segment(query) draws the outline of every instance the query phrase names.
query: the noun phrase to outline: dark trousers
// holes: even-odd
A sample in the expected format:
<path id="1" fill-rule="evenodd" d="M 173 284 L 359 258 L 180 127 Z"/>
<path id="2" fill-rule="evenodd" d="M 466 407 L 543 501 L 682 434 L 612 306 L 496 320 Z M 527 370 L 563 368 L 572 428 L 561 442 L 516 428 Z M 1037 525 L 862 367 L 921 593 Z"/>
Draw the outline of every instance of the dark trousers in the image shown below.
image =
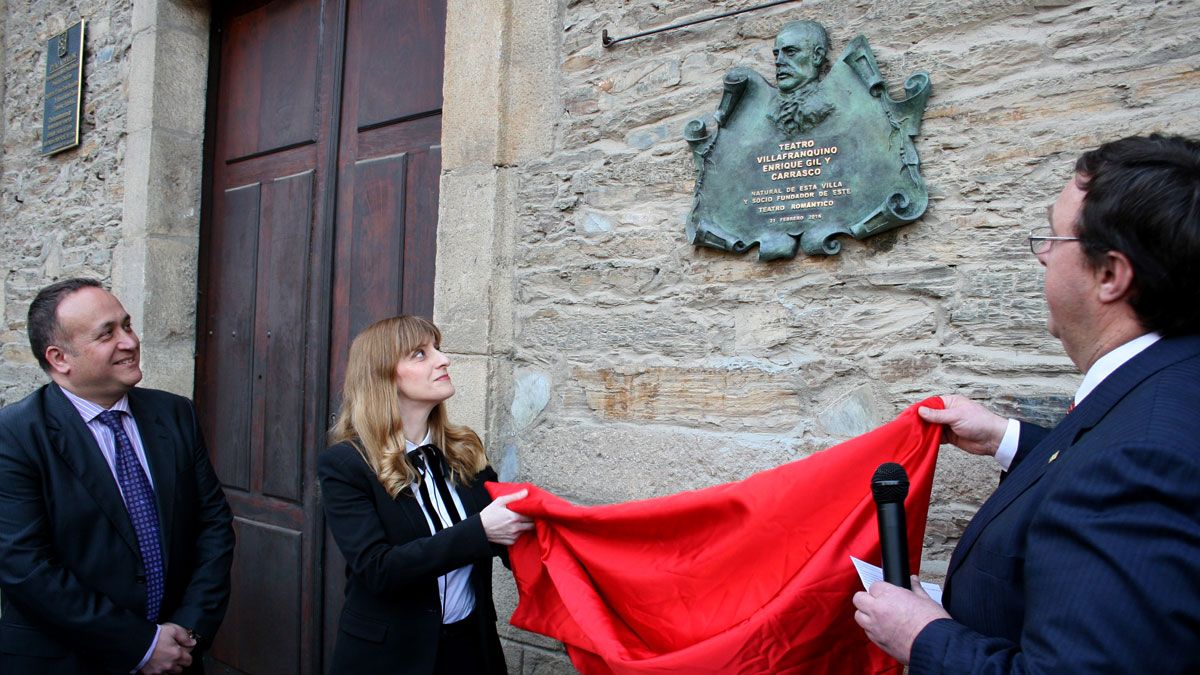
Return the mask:
<path id="1" fill-rule="evenodd" d="M 493 631 L 485 631 L 480 623 L 478 612 L 473 612 L 466 619 L 450 624 L 443 624 L 438 644 L 438 653 L 433 675 L 460 675 L 477 673 L 502 675 L 508 673 L 499 642 Z"/>

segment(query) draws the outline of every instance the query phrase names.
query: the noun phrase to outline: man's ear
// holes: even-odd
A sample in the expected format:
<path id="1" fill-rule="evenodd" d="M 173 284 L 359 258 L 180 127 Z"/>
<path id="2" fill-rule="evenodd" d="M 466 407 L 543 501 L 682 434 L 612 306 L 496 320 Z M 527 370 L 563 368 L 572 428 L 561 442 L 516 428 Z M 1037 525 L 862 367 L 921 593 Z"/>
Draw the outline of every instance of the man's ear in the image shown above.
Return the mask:
<path id="1" fill-rule="evenodd" d="M 44 355 L 50 367 L 50 372 L 64 375 L 69 374 L 71 367 L 64 349 L 56 345 L 51 345 L 46 348 Z"/>
<path id="2" fill-rule="evenodd" d="M 1135 277 L 1131 262 L 1123 252 L 1111 250 L 1105 254 L 1104 262 L 1096 269 L 1099 285 L 1099 298 L 1101 302 L 1107 303 L 1120 302 L 1127 298 L 1134 288 L 1135 284 Z"/>
<path id="3" fill-rule="evenodd" d="M 813 62 L 818 68 L 824 63 L 826 56 L 826 49 L 822 46 L 814 46 L 813 53 Z"/>

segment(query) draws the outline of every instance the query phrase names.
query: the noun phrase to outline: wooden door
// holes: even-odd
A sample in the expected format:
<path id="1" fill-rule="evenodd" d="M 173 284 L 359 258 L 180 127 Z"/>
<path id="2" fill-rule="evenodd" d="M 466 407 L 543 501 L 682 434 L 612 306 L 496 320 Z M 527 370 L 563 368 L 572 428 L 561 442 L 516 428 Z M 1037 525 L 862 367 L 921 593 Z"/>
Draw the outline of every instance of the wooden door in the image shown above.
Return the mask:
<path id="1" fill-rule="evenodd" d="M 345 76 L 339 132 L 336 237 L 332 287 L 329 410 L 338 410 L 346 354 L 353 336 L 375 320 L 402 313 L 432 316 L 433 285 L 440 151 L 443 45 L 445 29 L 445 3 L 384 0 L 350 0 L 346 24 Z M 342 602 L 344 562 L 331 536 L 326 538 L 324 641 L 332 649 Z"/>
<path id="2" fill-rule="evenodd" d="M 438 180 L 445 0 L 262 0 L 215 6 L 206 176 L 199 281 L 196 397 L 213 461 L 234 511 L 237 538 L 230 609 L 211 653 L 218 670 L 253 674 L 322 672 L 333 643 L 344 565 L 324 528 L 314 470 L 338 397 L 349 339 L 370 321 L 402 312 L 431 314 Z"/>

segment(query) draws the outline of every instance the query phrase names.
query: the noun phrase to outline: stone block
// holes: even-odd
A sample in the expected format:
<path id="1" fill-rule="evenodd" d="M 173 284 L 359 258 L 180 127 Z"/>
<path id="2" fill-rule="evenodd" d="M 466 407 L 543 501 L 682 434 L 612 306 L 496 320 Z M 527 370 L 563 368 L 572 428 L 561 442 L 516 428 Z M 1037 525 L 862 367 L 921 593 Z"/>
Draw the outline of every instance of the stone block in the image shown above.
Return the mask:
<path id="1" fill-rule="evenodd" d="M 165 27 L 155 27 L 135 33 L 130 50 L 129 103 L 128 131 L 133 132 L 150 127 L 163 128 L 198 139 L 203 135 L 208 67 L 208 32 L 196 32 Z"/>
<path id="2" fill-rule="evenodd" d="M 613 220 L 597 212 L 589 211 L 584 214 L 577 226 L 584 234 L 595 234 L 613 231 L 614 227 Z"/>
<path id="3" fill-rule="evenodd" d="M 186 136 L 198 143 L 203 134 L 208 74 L 208 51 L 209 37 L 207 33 L 160 27 L 154 31 L 155 36 L 153 106 L 153 125 L 158 128 L 164 128 Z M 131 110 L 136 109 L 133 101 L 134 93 L 131 88 Z"/>
<path id="4" fill-rule="evenodd" d="M 554 150 L 555 126 L 560 109 L 560 93 L 563 79 L 559 66 L 560 59 L 559 50 L 562 32 L 560 12 L 561 3 L 554 0 L 523 0 L 509 3 L 510 12 L 506 28 L 504 69 L 507 73 L 504 82 L 504 106 L 501 122 L 502 149 L 501 158 L 503 164 L 518 164 L 546 156 Z"/>
<path id="5" fill-rule="evenodd" d="M 140 386 L 169 391 L 191 398 L 194 390 L 194 349 L 192 345 L 176 341 L 166 342 L 150 341 L 142 340 L 142 368 L 144 376 Z"/>
<path id="6" fill-rule="evenodd" d="M 507 668 L 506 672 L 510 674 L 515 674 L 519 675 L 522 671 L 523 665 L 523 655 L 524 651 L 519 643 L 515 643 L 502 639 L 501 644 L 503 650 Z"/>
<path id="7" fill-rule="evenodd" d="M 518 603 L 518 595 L 516 586 L 511 572 L 497 562 L 493 567 L 493 598 L 498 617 L 497 628 L 502 639 L 517 647 L 535 646 L 545 650 L 562 650 L 561 643 L 551 638 L 517 628 L 511 625 L 510 621 Z"/>
<path id="8" fill-rule="evenodd" d="M 881 425 L 885 420 L 881 414 L 870 387 L 860 386 L 839 398 L 816 415 L 822 429 L 829 435 L 847 439 L 864 434 Z"/>
<path id="9" fill-rule="evenodd" d="M 523 675 L 571 675 L 577 672 L 564 652 L 552 652 L 527 648 L 523 657 Z"/>
<path id="10" fill-rule="evenodd" d="M 441 182 L 437 262 L 437 282 L 435 290 L 434 317 L 443 333 L 443 344 L 456 353 L 484 354 L 488 352 L 494 297 L 507 289 L 493 289 L 493 268 L 496 248 L 494 228 L 497 215 L 496 201 L 498 175 L 493 169 L 475 173 L 444 172 Z"/>
<path id="11" fill-rule="evenodd" d="M 549 400 L 551 391 L 550 378 L 548 374 L 539 371 L 526 369 L 518 371 L 514 379 L 514 384 L 510 408 L 513 431 L 519 431 L 530 425 L 545 408 Z"/>
<path id="12" fill-rule="evenodd" d="M 129 73 L 127 85 L 128 92 L 126 129 L 129 134 L 148 129 L 156 123 L 154 111 L 155 82 L 158 70 L 157 52 L 158 30 L 144 30 L 134 35 L 129 50 Z"/>
<path id="13" fill-rule="evenodd" d="M 672 312 L 670 306 L 645 306 L 629 305 L 605 309 L 583 306 L 546 307 L 518 318 L 517 344 L 543 354 L 577 354 L 587 358 L 597 355 L 619 356 L 626 359 L 641 355 L 663 355 L 700 358 L 718 353 L 733 328 L 733 321 L 725 316 L 694 315 Z M 671 320 L 662 320 L 665 315 L 673 316 Z"/>
<path id="14" fill-rule="evenodd" d="M 145 209 L 145 230 L 148 235 L 187 237 L 198 243 L 201 195 L 200 190 L 203 164 L 202 147 L 199 138 L 181 135 L 164 129 L 155 129 L 151 138 Z"/>
<path id="15" fill-rule="evenodd" d="M 751 474 L 805 456 L 828 445 L 807 445 L 798 439 L 800 434 L 767 434 L 702 432 L 678 426 L 617 423 L 597 424 L 562 414 L 551 424 L 538 425 L 522 436 L 519 447 L 521 472 L 514 480 L 531 482 L 575 503 L 590 505 L 626 501 L 676 493 L 742 479 Z"/>
<path id="16" fill-rule="evenodd" d="M 681 69 L 679 59 L 671 57 L 641 61 L 629 69 L 617 74 L 607 92 L 612 95 L 624 94 L 643 99 L 679 85 L 681 81 Z"/>
<path id="17" fill-rule="evenodd" d="M 145 295 L 146 311 L 145 320 L 153 329 L 155 334 L 164 340 L 174 340 L 195 341 L 196 286 L 197 270 L 197 242 L 195 237 L 152 236 L 146 240 Z"/>
<path id="18" fill-rule="evenodd" d="M 482 438 L 486 446 L 489 439 L 488 414 L 491 397 L 489 389 L 490 375 L 490 359 L 485 356 L 455 353 L 452 349 L 447 352 L 451 360 L 449 371 L 457 393 L 446 404 L 449 417 L 453 424 L 470 426 Z"/>
<path id="19" fill-rule="evenodd" d="M 499 169 L 497 180 L 498 206 L 495 221 L 490 225 L 494 235 L 492 251 L 491 286 L 494 295 L 489 299 L 491 308 L 490 354 L 510 354 L 513 348 L 515 303 L 514 294 L 514 232 L 518 201 L 517 174 L 512 168 Z"/>
<path id="20" fill-rule="evenodd" d="M 137 33 L 147 29 L 170 28 L 192 32 L 198 35 L 207 35 L 211 9 L 211 5 L 203 0 L 133 0 L 132 19 L 132 32 Z"/>
<path id="21" fill-rule="evenodd" d="M 756 433 L 784 432 L 793 429 L 801 412 L 798 405 L 799 379 L 795 373 L 785 370 L 748 366 L 713 368 L 647 366 L 643 367 L 620 366 L 594 369 L 577 367 L 573 370 L 563 407 L 569 414 L 589 414 L 602 421 L 677 425 L 691 428 Z"/>
<path id="22" fill-rule="evenodd" d="M 442 133 L 442 170 L 449 171 L 470 167 L 490 167 L 499 163 L 501 136 L 504 108 L 502 66 L 505 62 L 503 38 L 505 34 L 507 2 L 477 2 L 473 0 L 452 0 L 447 4 Z"/>
<path id="23" fill-rule="evenodd" d="M 185 137 L 163 129 L 146 128 L 130 133 L 127 143 L 124 203 L 123 236 L 137 238 L 151 235 L 196 236 L 199 230 L 200 184 L 203 163 L 198 139 Z"/>

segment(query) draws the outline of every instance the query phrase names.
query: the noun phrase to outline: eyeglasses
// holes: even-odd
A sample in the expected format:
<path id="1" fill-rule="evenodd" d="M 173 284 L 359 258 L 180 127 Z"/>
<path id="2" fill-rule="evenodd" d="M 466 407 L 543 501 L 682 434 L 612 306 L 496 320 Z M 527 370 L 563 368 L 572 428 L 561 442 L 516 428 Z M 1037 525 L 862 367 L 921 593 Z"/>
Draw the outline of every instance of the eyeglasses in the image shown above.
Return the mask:
<path id="1" fill-rule="evenodd" d="M 1054 241 L 1079 241 L 1081 237 L 1069 236 L 1053 236 L 1053 230 L 1049 227 L 1045 227 L 1032 230 L 1028 238 L 1030 248 L 1033 254 L 1038 255 L 1048 252 Z"/>

